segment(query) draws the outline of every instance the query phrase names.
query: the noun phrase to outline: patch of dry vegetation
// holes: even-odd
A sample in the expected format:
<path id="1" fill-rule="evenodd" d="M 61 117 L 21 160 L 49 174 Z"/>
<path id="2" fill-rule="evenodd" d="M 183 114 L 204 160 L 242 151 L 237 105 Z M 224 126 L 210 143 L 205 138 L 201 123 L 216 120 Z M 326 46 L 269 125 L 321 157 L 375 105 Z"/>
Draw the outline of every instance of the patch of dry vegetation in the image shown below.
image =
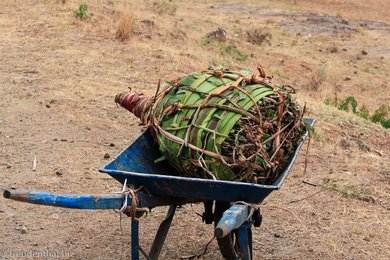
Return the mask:
<path id="1" fill-rule="evenodd" d="M 260 28 L 254 28 L 256 29 L 247 30 L 246 34 L 247 38 L 247 41 L 255 45 L 259 45 L 260 46 L 264 44 L 270 44 L 270 41 L 272 37 L 272 34 L 264 29 Z"/>
<path id="2" fill-rule="evenodd" d="M 128 11 L 120 14 L 118 21 L 118 24 L 115 36 L 115 38 L 121 41 L 124 41 L 129 39 L 133 33 L 134 21 L 134 15 L 129 11 Z"/>

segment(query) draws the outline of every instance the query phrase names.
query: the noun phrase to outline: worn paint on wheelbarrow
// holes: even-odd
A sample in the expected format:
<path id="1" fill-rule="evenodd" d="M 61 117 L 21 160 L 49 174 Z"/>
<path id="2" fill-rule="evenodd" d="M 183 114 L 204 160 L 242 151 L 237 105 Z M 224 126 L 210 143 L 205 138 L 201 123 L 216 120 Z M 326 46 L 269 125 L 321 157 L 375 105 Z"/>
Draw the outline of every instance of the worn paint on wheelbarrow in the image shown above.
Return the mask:
<path id="1" fill-rule="evenodd" d="M 25 192 L 21 191 L 5 190 L 3 196 L 6 198 L 35 204 L 68 208 L 85 209 L 119 209 L 122 207 L 124 199 L 124 194 L 96 194 L 92 195 L 74 194 L 54 194 L 43 192 Z"/>
<path id="2" fill-rule="evenodd" d="M 292 167 L 297 157 L 299 151 L 308 133 L 304 135 L 292 158 L 284 171 L 272 185 L 264 185 L 238 182 L 182 177 L 166 160 L 155 164 L 155 160 L 162 156 L 157 145 L 153 139 L 150 132 L 146 131 L 112 161 L 100 169 L 101 172 L 107 173 L 123 184 L 126 178 L 127 183 L 136 188 L 143 186 L 148 192 L 155 195 L 180 197 L 194 201 L 215 200 L 236 202 L 234 201 L 244 201 L 250 203 L 261 203 L 272 191 L 280 188 Z M 305 119 L 311 125 L 315 124 L 315 119 Z"/>

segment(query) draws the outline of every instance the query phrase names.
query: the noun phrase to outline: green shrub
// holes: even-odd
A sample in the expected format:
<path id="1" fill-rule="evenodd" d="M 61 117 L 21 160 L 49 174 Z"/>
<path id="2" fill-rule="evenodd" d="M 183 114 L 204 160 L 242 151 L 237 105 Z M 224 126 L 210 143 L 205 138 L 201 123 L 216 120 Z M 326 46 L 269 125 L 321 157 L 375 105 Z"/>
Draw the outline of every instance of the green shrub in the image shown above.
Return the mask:
<path id="1" fill-rule="evenodd" d="M 327 98 L 324 100 L 324 104 L 336 107 L 341 110 L 348 112 L 350 107 L 352 108 L 352 112 L 357 115 L 365 119 L 370 120 L 375 123 L 379 123 L 386 129 L 390 128 L 390 120 L 389 118 L 390 106 L 382 105 L 376 110 L 371 117 L 367 108 L 364 104 L 359 110 L 357 102 L 354 97 L 350 96 L 343 100 L 338 99 L 337 96 L 334 98 Z"/>
<path id="2" fill-rule="evenodd" d="M 79 8 L 75 12 L 75 17 L 81 20 L 85 20 L 89 19 L 89 17 L 87 13 L 88 7 L 87 3 L 83 2 L 85 3 L 80 4 Z"/>
<path id="3" fill-rule="evenodd" d="M 383 127 L 388 128 L 390 127 L 390 120 L 388 116 L 388 115 L 390 111 L 390 106 L 383 105 L 379 107 L 370 118 L 372 122 L 378 123 L 382 124 Z"/>
<path id="4" fill-rule="evenodd" d="M 351 105 L 353 114 L 354 113 L 357 113 L 357 102 L 354 97 L 350 96 L 351 97 L 348 97 L 344 100 L 339 103 L 338 106 L 339 109 L 348 112 L 349 110 L 349 105 Z"/>

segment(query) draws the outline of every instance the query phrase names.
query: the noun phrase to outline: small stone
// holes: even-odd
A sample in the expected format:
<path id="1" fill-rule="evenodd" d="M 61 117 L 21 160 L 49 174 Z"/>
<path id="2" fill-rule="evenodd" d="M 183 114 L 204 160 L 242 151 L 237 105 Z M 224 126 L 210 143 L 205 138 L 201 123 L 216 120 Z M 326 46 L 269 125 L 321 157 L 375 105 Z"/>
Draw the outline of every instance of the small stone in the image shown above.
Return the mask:
<path id="1" fill-rule="evenodd" d="M 48 104 L 46 104 L 46 107 L 48 108 L 52 107 Z"/>
<path id="2" fill-rule="evenodd" d="M 40 244 L 36 243 L 33 243 L 33 246 L 38 246 Z"/>
<path id="3" fill-rule="evenodd" d="M 12 166 L 8 164 L 6 166 L 7 170 L 8 169 L 12 168 Z"/>
<path id="4" fill-rule="evenodd" d="M 110 143 L 109 146 L 111 147 L 115 147 L 115 144 L 114 143 Z"/>
<path id="5" fill-rule="evenodd" d="M 154 24 L 154 21 L 147 19 L 140 21 L 147 26 L 154 26 L 155 22 Z"/>
<path id="6" fill-rule="evenodd" d="M 65 142 L 69 141 L 66 139 L 60 139 L 60 141 Z"/>
<path id="7" fill-rule="evenodd" d="M 104 159 L 109 159 L 110 157 L 110 156 L 107 152 L 104 156 Z"/>
<path id="8" fill-rule="evenodd" d="M 343 48 L 342 51 L 346 52 L 349 51 L 345 48 Z"/>
<path id="9" fill-rule="evenodd" d="M 276 234 L 275 232 L 274 237 L 279 238 L 281 238 L 281 235 L 277 233 Z"/>
<path id="10" fill-rule="evenodd" d="M 27 230 L 28 232 L 27 227 L 23 226 L 20 230 L 21 233 L 23 234 L 27 234 Z"/>
<path id="11" fill-rule="evenodd" d="M 346 76 L 344 80 L 346 81 L 350 81 L 352 78 L 348 76 L 347 77 Z"/>
<path id="12" fill-rule="evenodd" d="M 85 127 L 86 130 L 91 130 L 91 128 L 89 127 Z"/>
<path id="13" fill-rule="evenodd" d="M 55 173 L 57 176 L 62 176 L 63 174 L 61 170 L 56 170 Z"/>
<path id="14" fill-rule="evenodd" d="M 362 53 L 361 51 L 362 55 L 367 55 L 368 54 L 367 51 L 363 50 L 362 49 Z"/>

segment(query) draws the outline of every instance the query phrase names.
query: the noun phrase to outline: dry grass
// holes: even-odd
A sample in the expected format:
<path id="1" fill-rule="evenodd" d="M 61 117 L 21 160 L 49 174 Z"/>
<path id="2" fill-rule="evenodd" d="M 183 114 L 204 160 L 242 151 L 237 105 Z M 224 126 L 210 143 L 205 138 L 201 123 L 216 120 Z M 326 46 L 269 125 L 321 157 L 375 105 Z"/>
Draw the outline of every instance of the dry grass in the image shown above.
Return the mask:
<path id="1" fill-rule="evenodd" d="M 129 11 L 128 11 L 120 14 L 118 21 L 118 24 L 115 36 L 115 38 L 121 41 L 125 41 L 131 38 L 132 34 L 133 34 L 134 20 L 134 15 Z"/>

